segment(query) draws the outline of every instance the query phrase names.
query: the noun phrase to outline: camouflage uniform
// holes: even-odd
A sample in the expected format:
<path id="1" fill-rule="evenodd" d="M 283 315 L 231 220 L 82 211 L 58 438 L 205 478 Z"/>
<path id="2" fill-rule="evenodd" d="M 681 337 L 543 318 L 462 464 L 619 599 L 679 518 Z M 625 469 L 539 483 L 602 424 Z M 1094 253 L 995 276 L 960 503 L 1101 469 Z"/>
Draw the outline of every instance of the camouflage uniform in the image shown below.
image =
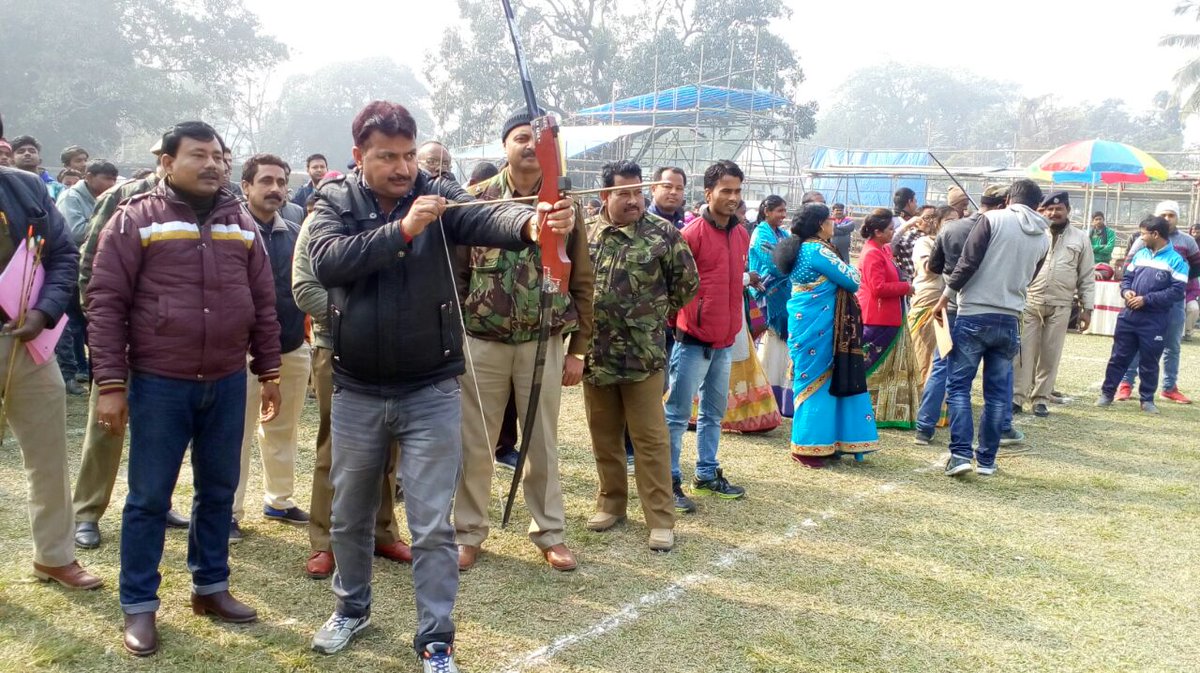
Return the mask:
<path id="1" fill-rule="evenodd" d="M 466 330 L 467 370 L 463 379 L 463 468 L 453 512 L 459 545 L 480 546 L 488 536 L 493 454 L 509 396 L 515 396 L 517 414 L 523 421 L 528 403 L 539 327 L 541 260 L 537 247 L 517 252 L 487 248 L 459 249 L 457 274 Z M 558 469 L 557 429 L 565 351 L 581 357 L 587 352 L 592 326 L 592 269 L 582 218 L 577 216 L 575 231 L 569 236 L 565 247 L 573 265 L 567 294 L 556 296 L 548 317 L 553 332 L 547 343 L 544 375 L 535 428 L 531 434 L 523 484 L 526 504 L 531 516 L 529 535 L 536 546 L 543 550 L 564 543 L 565 516 Z M 493 178 L 472 187 L 469 192 L 484 200 L 521 196 L 513 192 L 509 167 Z M 569 334 L 569 349 L 563 346 Z"/>
<path id="2" fill-rule="evenodd" d="M 536 341 L 540 327 L 539 317 L 541 265 L 540 248 L 534 247 L 519 251 L 476 247 L 469 249 L 469 268 L 460 269 L 460 275 L 467 279 L 463 304 L 464 319 L 467 333 L 476 338 L 513 344 Z M 577 219 L 577 232 L 571 235 L 567 247 L 573 266 L 569 293 L 555 296 L 551 313 L 552 335 L 577 333 L 572 339 L 570 353 L 582 355 L 586 353 L 587 335 L 581 332 L 585 322 L 589 332 L 591 319 L 591 295 L 581 296 L 580 291 L 584 277 L 589 285 L 592 271 L 581 219 Z M 509 172 L 507 168 L 496 176 L 469 188 L 468 192 L 482 201 L 517 197 L 509 181 Z"/>
<path id="3" fill-rule="evenodd" d="M 99 398 L 99 386 L 92 385 L 89 397 L 87 426 L 84 437 L 80 468 L 73 497 L 76 522 L 98 522 L 107 509 L 119 468 L 124 438 L 123 433 L 113 434 L 100 426 L 96 408 Z M 85 239 L 81 249 L 81 261 L 79 269 L 79 291 L 82 298 L 92 277 L 92 267 L 102 229 L 116 211 L 119 204 L 134 196 L 151 191 L 160 181 L 156 174 L 143 179 L 129 181 L 111 188 L 100 196 L 89 222 Z"/>
<path id="4" fill-rule="evenodd" d="M 699 277 L 690 248 L 674 224 L 648 213 L 631 225 L 615 226 L 603 211 L 587 223 L 590 247 L 596 273 L 594 308 L 596 324 L 587 360 L 584 381 L 585 406 L 599 474 L 598 511 L 616 516 L 625 516 L 628 486 L 623 434 L 627 428 L 634 445 L 635 480 L 648 528 L 673 529 L 674 509 L 671 488 L 670 447 L 662 400 L 666 354 L 664 326 L 668 317 L 690 301 L 699 288 Z"/>

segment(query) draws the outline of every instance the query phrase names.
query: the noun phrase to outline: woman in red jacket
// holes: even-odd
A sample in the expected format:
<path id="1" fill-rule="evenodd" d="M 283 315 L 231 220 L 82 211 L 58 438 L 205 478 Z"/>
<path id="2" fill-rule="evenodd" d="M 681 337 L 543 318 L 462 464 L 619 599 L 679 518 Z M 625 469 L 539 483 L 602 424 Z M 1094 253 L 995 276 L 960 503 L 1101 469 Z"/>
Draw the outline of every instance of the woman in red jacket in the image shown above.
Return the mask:
<path id="1" fill-rule="evenodd" d="M 877 427 L 911 429 L 915 426 L 915 418 L 920 399 L 920 385 L 918 367 L 904 322 L 905 298 L 912 293 L 911 283 L 903 280 L 893 258 L 890 243 L 893 235 L 891 211 L 878 208 L 865 218 L 860 233 L 865 240 L 859 263 L 862 281 L 857 294 L 863 315 L 864 330 L 863 347 L 868 379 L 867 384 L 875 411 Z"/>

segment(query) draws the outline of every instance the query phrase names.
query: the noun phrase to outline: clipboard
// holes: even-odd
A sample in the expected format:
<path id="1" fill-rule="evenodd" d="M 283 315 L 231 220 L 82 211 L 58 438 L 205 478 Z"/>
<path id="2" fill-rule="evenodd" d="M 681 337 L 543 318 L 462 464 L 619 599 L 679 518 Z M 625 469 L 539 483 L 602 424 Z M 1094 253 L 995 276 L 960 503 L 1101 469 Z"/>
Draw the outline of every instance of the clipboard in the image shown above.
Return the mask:
<path id="1" fill-rule="evenodd" d="M 947 316 L 944 309 L 940 314 L 932 319 L 939 356 L 943 358 L 948 357 L 953 347 L 953 343 Z M 940 316 L 941 320 L 936 319 Z"/>

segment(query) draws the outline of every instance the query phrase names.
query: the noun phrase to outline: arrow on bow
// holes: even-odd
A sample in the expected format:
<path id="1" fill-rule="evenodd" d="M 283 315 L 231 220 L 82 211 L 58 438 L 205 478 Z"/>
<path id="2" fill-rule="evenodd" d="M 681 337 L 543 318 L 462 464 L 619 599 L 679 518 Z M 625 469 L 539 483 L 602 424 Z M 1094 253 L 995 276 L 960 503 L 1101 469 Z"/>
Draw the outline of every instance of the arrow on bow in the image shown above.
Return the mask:
<path id="1" fill-rule="evenodd" d="M 539 327 L 529 399 L 523 421 L 521 442 L 512 480 L 503 510 L 501 527 L 505 527 L 509 521 L 517 490 L 521 481 L 531 439 L 535 431 L 543 378 L 547 347 L 551 329 L 551 315 L 555 295 L 568 293 L 572 263 L 566 253 L 566 238 L 546 225 L 546 212 L 540 215 L 538 241 L 542 271 L 538 319 Z M 501 0 L 512 40 L 526 106 L 530 117 L 535 146 L 534 150 L 542 175 L 538 196 L 538 202 L 556 203 L 570 188 L 570 181 L 563 173 L 558 140 L 558 123 L 554 116 L 541 110 L 537 102 L 520 39 L 516 20 L 509 0 Z"/>

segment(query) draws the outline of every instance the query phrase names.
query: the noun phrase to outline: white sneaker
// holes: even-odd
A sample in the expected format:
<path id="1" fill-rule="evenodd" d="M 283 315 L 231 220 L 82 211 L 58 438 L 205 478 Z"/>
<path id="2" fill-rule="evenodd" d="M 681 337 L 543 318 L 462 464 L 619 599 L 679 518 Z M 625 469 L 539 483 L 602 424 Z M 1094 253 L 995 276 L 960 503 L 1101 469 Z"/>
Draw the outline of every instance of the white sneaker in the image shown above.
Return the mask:
<path id="1" fill-rule="evenodd" d="M 326 655 L 337 653 L 348 645 L 354 636 L 370 625 L 370 615 L 357 618 L 345 616 L 334 612 L 313 638 L 312 645 L 313 650 Z"/>
<path id="2" fill-rule="evenodd" d="M 424 673 L 460 673 L 459 668 L 455 665 L 453 647 L 447 643 L 428 643 L 420 655 Z"/>

